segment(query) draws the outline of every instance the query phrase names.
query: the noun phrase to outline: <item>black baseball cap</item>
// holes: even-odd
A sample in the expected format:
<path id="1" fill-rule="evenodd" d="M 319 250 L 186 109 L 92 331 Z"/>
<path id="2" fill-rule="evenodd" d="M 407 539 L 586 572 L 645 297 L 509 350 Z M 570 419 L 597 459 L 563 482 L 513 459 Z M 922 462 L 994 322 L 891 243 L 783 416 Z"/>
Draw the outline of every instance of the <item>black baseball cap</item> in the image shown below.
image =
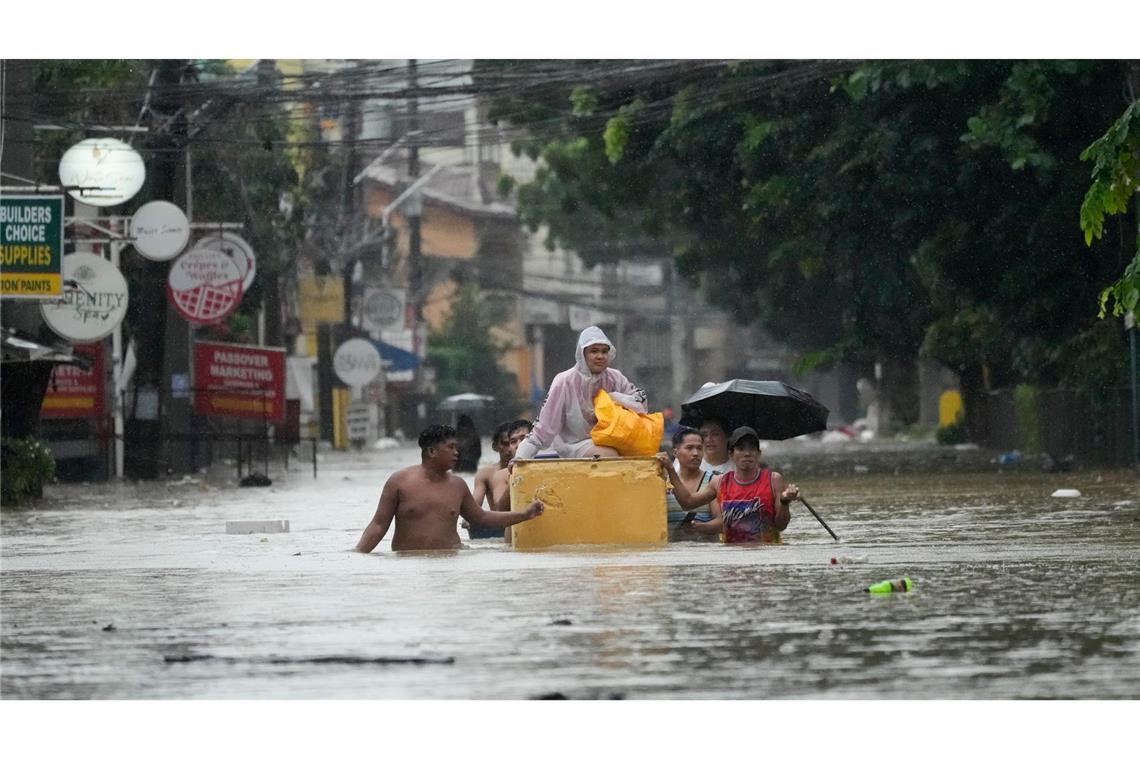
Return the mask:
<path id="1" fill-rule="evenodd" d="M 759 447 L 760 438 L 755 430 L 751 427 L 746 426 L 742 426 L 735 429 L 729 437 L 729 445 L 730 449 L 735 448 L 738 443 L 743 439 L 750 437 L 756 440 L 757 447 Z"/>

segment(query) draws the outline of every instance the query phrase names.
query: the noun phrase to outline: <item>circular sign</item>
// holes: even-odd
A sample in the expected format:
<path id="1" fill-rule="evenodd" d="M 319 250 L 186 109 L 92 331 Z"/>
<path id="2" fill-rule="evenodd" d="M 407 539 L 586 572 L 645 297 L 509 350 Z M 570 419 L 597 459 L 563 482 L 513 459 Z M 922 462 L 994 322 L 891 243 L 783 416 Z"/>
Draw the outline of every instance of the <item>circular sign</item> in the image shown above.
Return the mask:
<path id="1" fill-rule="evenodd" d="M 366 292 L 362 309 L 363 320 L 376 329 L 385 329 L 398 326 L 402 327 L 404 323 L 404 301 L 396 291 L 381 289 L 370 289 Z"/>
<path id="2" fill-rule="evenodd" d="M 243 292 L 249 288 L 253 281 L 256 274 L 256 261 L 253 249 L 247 241 L 234 233 L 224 232 L 212 233 L 197 242 L 196 247 L 219 250 L 230 256 L 235 262 L 242 273 L 243 286 Z"/>
<path id="3" fill-rule="evenodd" d="M 351 387 L 364 387 L 379 375 L 382 369 L 382 361 L 379 351 L 372 342 L 359 338 L 354 338 L 342 343 L 333 356 L 334 371 L 340 380 Z"/>
<path id="4" fill-rule="evenodd" d="M 190 226 L 187 217 L 179 207 L 167 201 L 157 200 L 146 203 L 136 211 L 132 218 L 130 228 L 136 250 L 147 259 L 158 261 L 165 261 L 173 258 L 183 251 L 189 240 Z"/>
<path id="5" fill-rule="evenodd" d="M 145 166 L 141 157 L 129 144 L 113 138 L 91 138 L 82 141 L 68 149 L 60 159 L 59 172 L 61 184 L 68 188 L 69 195 L 76 200 L 92 206 L 105 207 L 121 204 L 133 197 L 142 186 L 145 179 Z"/>
<path id="6" fill-rule="evenodd" d="M 59 301 L 46 301 L 41 304 L 41 312 L 45 321 L 52 330 L 62 337 L 77 343 L 87 343 L 99 340 L 112 333 L 125 316 L 128 304 L 128 288 L 126 280 L 117 268 L 100 256 L 92 253 L 74 253 L 63 257 L 63 295 Z"/>
<path id="7" fill-rule="evenodd" d="M 241 273 L 233 259 L 221 251 L 204 248 L 194 248 L 179 256 L 171 266 L 167 284 L 168 297 L 180 315 L 191 322 L 199 324 L 210 324 L 227 316 L 235 310 L 240 302 L 243 291 Z"/>

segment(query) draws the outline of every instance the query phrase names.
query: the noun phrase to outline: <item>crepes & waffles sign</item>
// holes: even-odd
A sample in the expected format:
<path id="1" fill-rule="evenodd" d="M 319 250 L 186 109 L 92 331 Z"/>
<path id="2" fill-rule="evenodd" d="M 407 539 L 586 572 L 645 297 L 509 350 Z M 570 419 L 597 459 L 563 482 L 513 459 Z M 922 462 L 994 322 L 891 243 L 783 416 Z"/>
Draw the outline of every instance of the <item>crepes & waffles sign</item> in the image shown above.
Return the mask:
<path id="1" fill-rule="evenodd" d="M 171 267 L 168 277 L 167 295 L 177 312 L 189 321 L 198 324 L 209 324 L 219 321 L 233 312 L 240 302 L 243 292 L 243 273 L 233 259 L 223 251 L 205 248 L 194 248 L 181 255 Z"/>

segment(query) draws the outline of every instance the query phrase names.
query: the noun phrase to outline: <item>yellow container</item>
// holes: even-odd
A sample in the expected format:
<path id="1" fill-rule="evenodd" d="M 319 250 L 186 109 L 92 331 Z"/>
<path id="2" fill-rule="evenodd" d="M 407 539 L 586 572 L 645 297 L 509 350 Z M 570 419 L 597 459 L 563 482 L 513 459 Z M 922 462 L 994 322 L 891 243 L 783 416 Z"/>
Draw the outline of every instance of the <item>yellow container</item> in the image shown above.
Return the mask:
<path id="1" fill-rule="evenodd" d="M 516 462 L 510 484 L 511 510 L 521 511 L 536 498 L 543 501 L 546 510 L 540 517 L 512 526 L 513 544 L 516 548 L 527 549 L 570 544 L 663 544 L 667 542 L 667 525 L 665 501 L 665 482 L 660 474 L 657 460 L 651 456 L 629 458 L 528 460 Z"/>

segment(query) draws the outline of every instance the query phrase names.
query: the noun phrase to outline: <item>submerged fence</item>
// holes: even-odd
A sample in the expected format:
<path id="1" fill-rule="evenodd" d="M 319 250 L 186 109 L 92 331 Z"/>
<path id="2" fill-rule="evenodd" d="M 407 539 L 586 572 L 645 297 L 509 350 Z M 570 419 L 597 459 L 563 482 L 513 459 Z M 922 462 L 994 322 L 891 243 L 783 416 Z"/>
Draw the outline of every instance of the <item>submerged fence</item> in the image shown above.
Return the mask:
<path id="1" fill-rule="evenodd" d="M 1002 451 L 1018 450 L 1028 454 L 1046 454 L 1059 461 L 1070 457 L 1077 466 L 1124 467 L 1135 463 L 1132 389 L 1128 387 L 1104 388 L 1092 393 L 1068 389 L 1044 389 L 1021 385 L 1017 389 L 998 390 L 968 399 L 968 430 L 971 440 L 981 446 Z"/>
<path id="2" fill-rule="evenodd" d="M 112 432 L 109 416 L 41 419 L 41 433 L 56 458 L 58 478 L 65 481 L 106 480 L 113 476 L 115 440 L 122 439 L 125 451 L 125 475 L 133 479 L 161 478 L 178 472 L 192 473 L 219 465 L 234 466 L 239 481 L 244 475 L 282 473 L 311 465 L 314 478 L 317 474 L 317 438 L 300 436 L 297 409 L 288 408 L 283 422 L 271 422 L 269 414 L 273 407 L 268 392 L 262 389 L 228 389 L 192 388 L 193 393 L 208 397 L 212 407 L 240 408 L 248 413 L 241 416 L 206 416 L 192 413 L 185 416 L 185 430 L 163 430 L 159 419 L 164 413 L 162 406 L 146 419 L 128 420 L 125 434 L 117 436 Z"/>

